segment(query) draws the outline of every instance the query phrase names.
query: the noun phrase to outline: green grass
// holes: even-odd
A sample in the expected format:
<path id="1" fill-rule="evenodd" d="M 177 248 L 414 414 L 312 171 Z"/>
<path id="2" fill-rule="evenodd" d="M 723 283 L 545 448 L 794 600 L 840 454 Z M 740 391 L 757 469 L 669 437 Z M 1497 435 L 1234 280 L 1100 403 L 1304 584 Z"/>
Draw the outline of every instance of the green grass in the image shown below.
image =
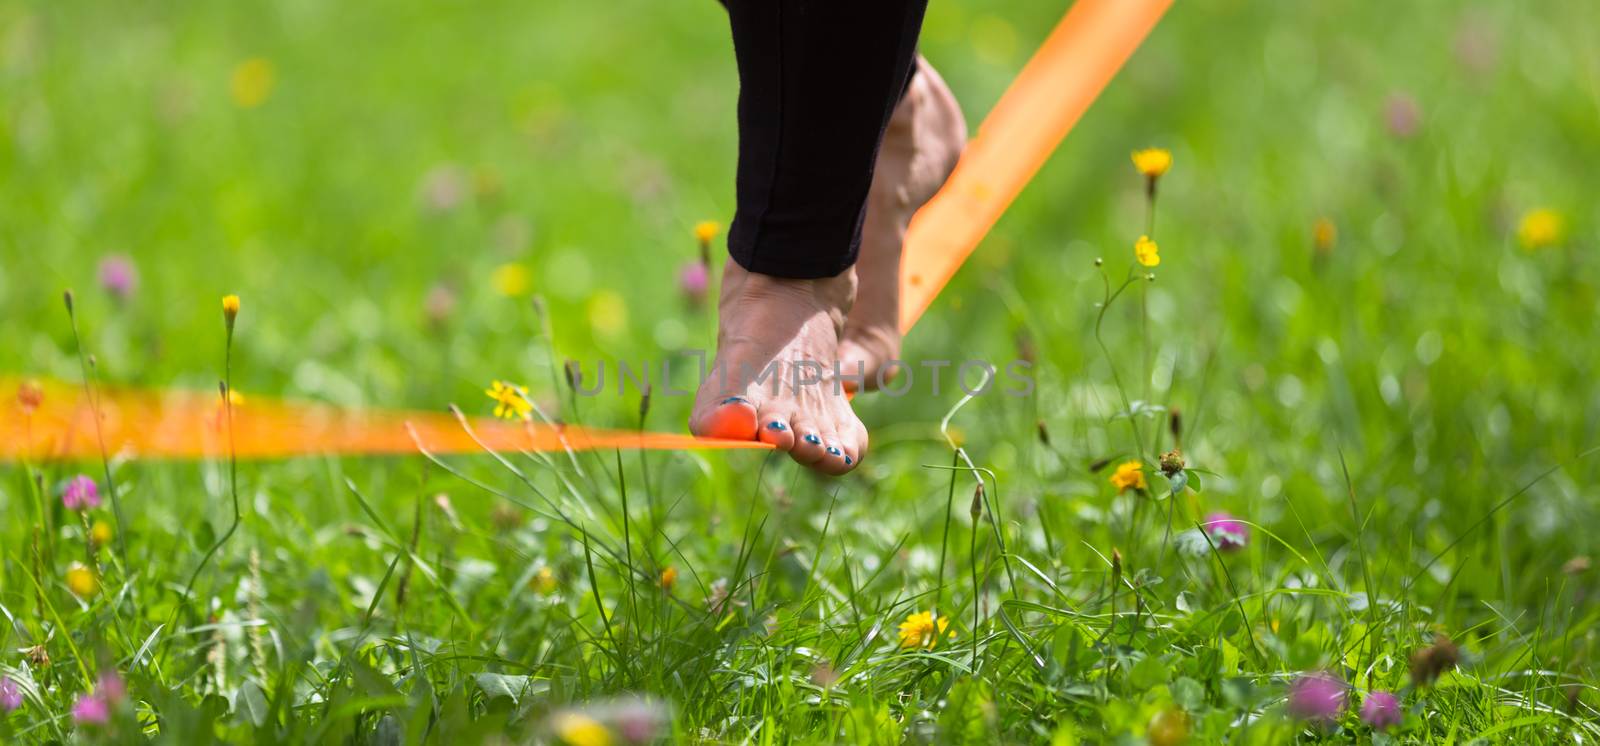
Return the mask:
<path id="1" fill-rule="evenodd" d="M 671 715 L 662 737 L 690 741 L 1143 742 L 1158 714 L 1185 711 L 1193 743 L 1378 740 L 1352 710 L 1321 731 L 1293 721 L 1282 700 L 1294 675 L 1328 669 L 1364 692 L 1400 691 L 1407 716 L 1394 741 L 1570 743 L 1600 738 L 1596 573 L 1568 561 L 1596 553 L 1600 404 L 1594 163 L 1600 159 L 1600 14 L 1593 3 L 1257 4 L 1196 0 L 1176 6 L 908 339 L 908 359 L 1011 359 L 1025 338 L 1038 356 L 1032 397 L 862 397 L 873 453 L 851 477 L 824 481 L 759 453 L 599 453 L 497 462 L 487 456 L 240 462 L 241 526 L 183 596 L 185 583 L 234 516 L 227 463 L 113 460 L 127 561 L 102 553 L 104 588 L 81 602 L 63 584 L 69 563 L 87 556 L 82 530 L 56 497 L 60 484 L 99 463 L 0 465 L 0 670 L 27 685 L 24 706 L 0 717 L 0 739 L 439 743 L 551 737 L 552 715 L 577 709 L 614 720 L 634 695 Z M 293 396 L 348 406 L 489 409 L 481 390 L 493 378 L 519 380 L 569 421 L 635 427 L 636 394 L 572 401 L 558 384 L 562 361 L 663 359 L 710 343 L 714 320 L 679 300 L 673 276 L 695 253 L 690 226 L 731 213 L 736 79 L 723 11 L 714 3 L 104 3 L 4 1 L 0 21 L 0 371 L 80 381 L 79 359 L 60 293 L 74 287 L 84 346 L 107 382 L 212 389 L 224 373 L 220 295 L 242 295 L 232 377 L 245 396 Z M 922 45 L 977 122 L 1060 13 L 1059 2 L 934 1 Z M 1161 184 L 1157 280 L 1135 283 L 1108 310 L 1096 345 L 1097 305 L 1128 269 L 1145 210 L 1129 150 L 1170 146 L 1176 166 Z M 1166 451 L 1170 409 L 1181 409 L 1191 488 L 1174 497 L 1151 470 L 1149 495 L 1117 495 L 1095 463 Z M 100 670 L 125 676 L 131 694 L 107 727 L 75 726 L 68 712 Z M 1408 689 L 1408 658 L 1439 632 L 1460 644 L 1463 664 L 1428 688 Z M 955 637 L 929 650 L 900 649 L 895 627 L 911 612 L 947 614 Z M 268 59 L 276 84 L 259 108 L 234 106 L 228 77 L 239 62 Z M 1519 216 L 1541 206 L 1565 215 L 1565 240 L 1535 252 L 1517 246 Z M 1215 509 L 1252 523 L 1246 549 L 1216 553 L 1192 528 Z M 95 264 L 108 253 L 133 257 L 141 286 L 125 304 L 97 289 Z M 495 292 L 490 276 L 502 263 L 524 263 L 548 314 Z M 980 518 L 968 512 L 976 482 L 938 428 L 946 415 L 972 463 L 990 477 Z M 1385 121 L 1391 98 L 1409 96 L 1422 113 L 1414 135 L 1396 136 Z M 680 430 L 688 399 L 656 396 L 647 426 Z M 445 287 L 459 300 L 442 324 L 429 321 L 426 298 Z M 460 204 L 436 210 L 424 196 L 456 175 Z M 1313 249 L 1313 224 L 1325 216 L 1339 231 L 1329 252 Z M 680 573 L 670 594 L 656 580 L 668 565 Z M 706 601 L 719 583 L 729 599 L 712 614 Z"/>

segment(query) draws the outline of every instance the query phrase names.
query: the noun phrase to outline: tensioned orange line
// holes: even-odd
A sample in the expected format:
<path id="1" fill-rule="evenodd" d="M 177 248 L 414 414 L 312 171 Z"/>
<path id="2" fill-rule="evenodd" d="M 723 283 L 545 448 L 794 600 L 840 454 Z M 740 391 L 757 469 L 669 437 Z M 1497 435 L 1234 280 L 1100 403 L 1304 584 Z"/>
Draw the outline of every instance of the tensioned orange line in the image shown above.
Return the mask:
<path id="1" fill-rule="evenodd" d="M 1170 6 L 1172 0 L 1078 0 L 1019 74 L 984 121 L 941 191 L 916 214 L 908 230 L 902 261 L 900 327 L 908 332 L 1015 198 Z M 507 422 L 422 411 L 349 411 L 321 405 L 250 398 L 232 408 L 232 447 L 240 458 L 274 458 L 330 453 L 369 455 L 478 452 L 484 449 L 550 451 L 604 448 L 686 449 L 771 448 L 760 442 L 695 438 L 688 435 Z M 228 453 L 227 415 L 217 392 L 161 392 L 108 388 L 98 391 L 92 407 L 81 387 L 44 381 L 38 403 L 10 396 L 0 402 L 0 460 L 93 459 L 104 451 L 113 455 L 165 458 L 215 457 Z M 0 377 L 0 392 L 19 392 L 22 379 Z"/>
<path id="2" fill-rule="evenodd" d="M 240 397 L 233 404 L 232 427 L 234 453 L 243 458 L 276 458 L 328 453 L 381 455 L 418 453 L 419 449 L 442 454 L 502 450 L 551 451 L 614 448 L 682 449 L 771 448 L 764 443 L 696 438 L 686 434 L 648 433 L 470 418 L 442 412 L 377 410 L 354 411 L 307 403 Z M 54 381 L 42 382 L 0 377 L 0 390 L 8 393 L 0 403 L 0 459 L 74 460 L 99 458 L 101 437 L 110 456 L 181 458 L 219 457 L 228 454 L 228 419 L 219 392 L 181 391 L 156 392 L 113 388 L 97 389 L 93 407 L 81 387 Z M 35 388 L 32 396 L 10 396 L 26 385 Z M 100 429 L 97 433 L 93 414 L 100 413 Z"/>
<path id="3" fill-rule="evenodd" d="M 989 113 L 940 192 L 917 212 L 909 227 L 902 257 L 900 329 L 908 332 L 1003 213 L 1171 5 L 1171 0 L 1080 0 L 1074 4 Z"/>

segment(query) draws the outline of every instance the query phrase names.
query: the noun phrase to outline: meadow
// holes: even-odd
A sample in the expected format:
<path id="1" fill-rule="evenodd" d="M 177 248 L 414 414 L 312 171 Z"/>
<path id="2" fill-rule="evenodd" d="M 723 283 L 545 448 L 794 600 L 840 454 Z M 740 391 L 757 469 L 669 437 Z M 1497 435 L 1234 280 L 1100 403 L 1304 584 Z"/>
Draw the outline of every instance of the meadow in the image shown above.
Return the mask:
<path id="1" fill-rule="evenodd" d="M 1600 524 L 1599 237 L 1600 6 L 1584 0 L 1333 4 L 1182 0 L 1170 12 L 908 338 L 905 359 L 1032 360 L 1030 395 L 964 397 L 957 387 L 856 399 L 873 447 L 857 471 L 821 479 L 770 453 L 700 451 L 172 461 L 0 463 L 0 741 L 22 743 L 769 743 L 1588 743 L 1600 738 L 1600 596 L 1593 561 Z M 700 256 L 693 227 L 732 215 L 737 79 L 723 11 L 716 3 L 124 2 L 0 0 L 0 374 L 81 383 L 87 354 L 101 383 L 213 391 L 226 374 L 245 408 L 254 397 L 490 415 L 490 381 L 517 381 L 546 414 L 577 424 L 682 431 L 688 397 L 576 396 L 562 379 L 568 361 L 685 360 L 713 343 L 715 318 L 679 275 Z M 934 0 L 921 44 L 977 123 L 1065 8 L 1061 1 Z M 1150 230 L 1145 182 L 1128 155 L 1147 146 L 1171 150 Z M 1147 231 L 1160 243 L 1160 265 L 1139 265 L 1133 243 Z M 240 297 L 230 350 L 219 298 Z M 1 391 L 7 416 L 28 406 L 22 389 Z"/>

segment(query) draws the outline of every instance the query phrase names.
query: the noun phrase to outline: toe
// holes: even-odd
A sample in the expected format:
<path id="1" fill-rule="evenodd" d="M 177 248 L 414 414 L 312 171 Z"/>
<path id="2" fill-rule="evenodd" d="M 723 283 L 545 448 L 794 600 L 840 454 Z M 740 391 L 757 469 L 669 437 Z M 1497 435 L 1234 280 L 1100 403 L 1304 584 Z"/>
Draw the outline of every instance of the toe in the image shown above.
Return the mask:
<path id="1" fill-rule="evenodd" d="M 821 461 L 826 457 L 825 446 L 821 431 L 809 418 L 797 417 L 790 423 L 796 438 L 790 451 L 792 458 L 799 463 L 810 466 Z"/>
<path id="2" fill-rule="evenodd" d="M 854 458 L 846 454 L 841 446 L 841 442 L 837 434 L 829 433 L 824 438 L 824 457 L 812 466 L 817 470 L 830 475 L 837 475 L 845 473 L 853 468 Z"/>
<path id="3" fill-rule="evenodd" d="M 796 436 L 790 422 L 788 413 L 775 410 L 762 410 L 759 414 L 757 420 L 759 427 L 758 439 L 764 442 L 769 443 L 784 451 L 791 451 L 796 443 Z"/>
<path id="4" fill-rule="evenodd" d="M 705 437 L 745 440 L 753 440 L 757 438 L 757 409 L 749 400 L 741 396 L 732 396 L 724 399 L 710 412 L 698 420 L 697 427 L 692 428 L 696 434 Z"/>

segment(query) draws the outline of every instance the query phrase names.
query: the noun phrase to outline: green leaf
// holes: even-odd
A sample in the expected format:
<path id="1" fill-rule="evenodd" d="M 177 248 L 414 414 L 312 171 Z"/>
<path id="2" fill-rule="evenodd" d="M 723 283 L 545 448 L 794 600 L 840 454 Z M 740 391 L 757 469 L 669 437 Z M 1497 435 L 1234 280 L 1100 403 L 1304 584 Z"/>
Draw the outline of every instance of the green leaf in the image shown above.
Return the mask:
<path id="1" fill-rule="evenodd" d="M 519 704 L 523 697 L 532 694 L 541 694 L 548 691 L 549 684 L 547 680 L 537 679 L 524 675 L 513 675 L 487 672 L 477 674 L 475 681 L 487 699 L 491 700 L 503 697 L 510 698 L 514 704 Z"/>
<path id="2" fill-rule="evenodd" d="M 269 709 L 267 699 L 257 683 L 252 680 L 246 680 L 238 689 L 235 695 L 234 710 L 239 719 L 257 728 L 261 727 L 266 723 Z"/>

